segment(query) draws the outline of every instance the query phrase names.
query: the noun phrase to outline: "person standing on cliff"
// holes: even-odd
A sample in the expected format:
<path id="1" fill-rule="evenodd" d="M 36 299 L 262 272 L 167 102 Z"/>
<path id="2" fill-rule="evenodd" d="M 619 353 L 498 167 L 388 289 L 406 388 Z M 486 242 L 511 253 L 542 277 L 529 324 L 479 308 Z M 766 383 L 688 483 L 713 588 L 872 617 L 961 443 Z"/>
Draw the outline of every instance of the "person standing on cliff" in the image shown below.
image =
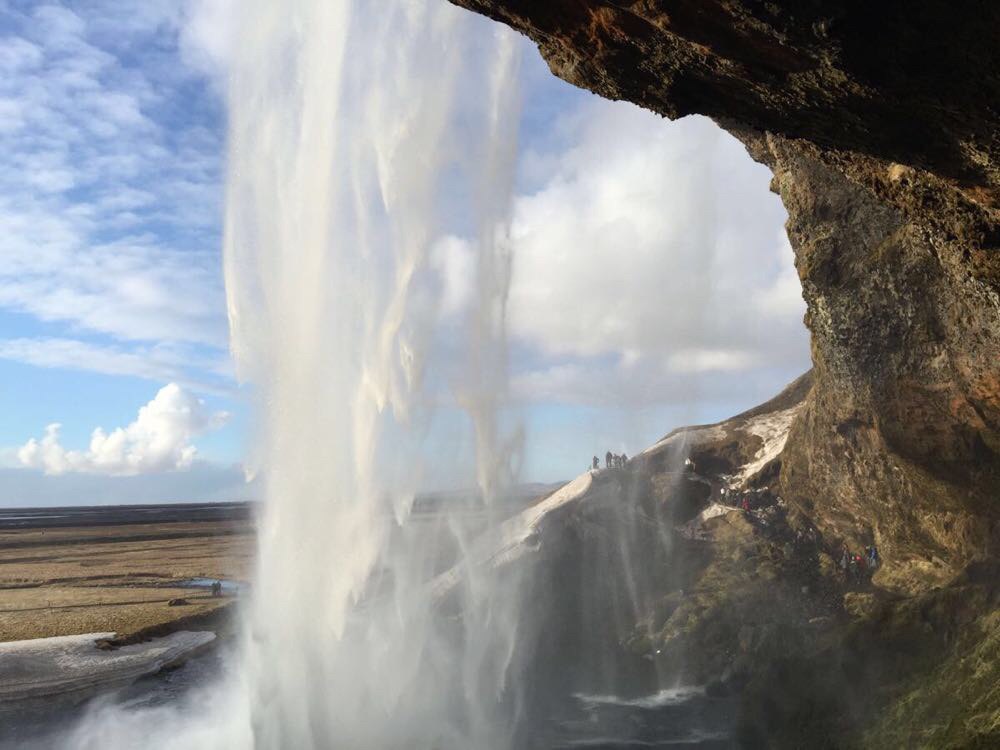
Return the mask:
<path id="1" fill-rule="evenodd" d="M 599 458 L 595 455 L 592 460 L 592 467 L 595 471 L 599 470 Z"/>
<path id="2" fill-rule="evenodd" d="M 611 452 L 607 451 L 605 459 L 606 464 L 606 468 L 612 468 L 612 463 L 613 457 Z"/>

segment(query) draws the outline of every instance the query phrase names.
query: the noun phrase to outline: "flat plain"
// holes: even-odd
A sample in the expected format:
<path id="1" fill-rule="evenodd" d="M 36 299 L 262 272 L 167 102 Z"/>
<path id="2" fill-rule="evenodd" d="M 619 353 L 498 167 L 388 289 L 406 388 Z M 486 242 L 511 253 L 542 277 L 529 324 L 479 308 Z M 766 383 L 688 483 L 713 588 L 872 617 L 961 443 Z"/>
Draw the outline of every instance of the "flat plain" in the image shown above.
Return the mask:
<path id="1" fill-rule="evenodd" d="M 105 509 L 79 509 L 0 513 L 0 642 L 114 630 L 121 639 L 168 632 L 192 621 L 219 619 L 234 602 L 234 596 L 213 597 L 207 588 L 190 586 L 192 579 L 219 579 L 241 583 L 249 579 L 256 547 L 251 507 L 244 504 L 219 505 L 153 506 Z"/>

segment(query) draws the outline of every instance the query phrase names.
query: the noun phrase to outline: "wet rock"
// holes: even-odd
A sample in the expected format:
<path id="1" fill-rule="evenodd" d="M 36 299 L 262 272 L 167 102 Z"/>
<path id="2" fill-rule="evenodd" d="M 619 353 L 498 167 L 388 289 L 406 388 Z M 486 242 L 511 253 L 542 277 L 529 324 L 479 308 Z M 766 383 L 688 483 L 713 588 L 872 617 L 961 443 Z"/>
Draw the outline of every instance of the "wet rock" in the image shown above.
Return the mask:
<path id="1" fill-rule="evenodd" d="M 710 697 L 717 698 L 722 698 L 728 696 L 730 692 L 728 685 L 720 679 L 715 679 L 708 683 L 705 688 L 705 694 Z"/>
<path id="2" fill-rule="evenodd" d="M 0 701 L 10 703 L 23 700 L 75 696 L 79 697 L 129 684 L 143 675 L 154 674 L 164 667 L 177 663 L 211 644 L 215 638 L 213 633 L 180 631 L 148 642 L 114 646 L 114 633 L 85 634 L 0 643 Z"/>
<path id="3" fill-rule="evenodd" d="M 869 593 L 853 592 L 849 592 L 844 595 L 843 603 L 845 611 L 857 619 L 869 619 L 876 613 L 878 606 L 876 598 L 873 594 Z"/>

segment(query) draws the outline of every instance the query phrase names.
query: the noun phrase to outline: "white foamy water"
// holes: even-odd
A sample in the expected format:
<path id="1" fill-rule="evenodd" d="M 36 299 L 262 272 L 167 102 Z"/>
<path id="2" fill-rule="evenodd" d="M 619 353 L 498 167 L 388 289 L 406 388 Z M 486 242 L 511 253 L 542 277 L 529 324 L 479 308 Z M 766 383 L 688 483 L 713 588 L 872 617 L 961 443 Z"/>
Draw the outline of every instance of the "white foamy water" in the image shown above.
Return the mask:
<path id="1" fill-rule="evenodd" d="M 683 704 L 692 698 L 704 695 L 704 689 L 697 686 L 681 686 L 661 690 L 654 694 L 635 698 L 625 698 L 613 695 L 600 695 L 576 694 L 575 696 L 582 704 L 592 706 L 606 705 L 643 708 L 651 709 L 663 706 Z"/>
<path id="2" fill-rule="evenodd" d="M 504 317 L 510 262 L 506 239 L 518 110 L 517 44 L 511 33 L 496 25 L 489 36 L 465 33 L 465 25 L 483 22 L 442 2 L 343 0 L 249 1 L 239 4 L 240 30 L 230 73 L 225 271 L 233 350 L 240 377 L 255 388 L 260 436 L 251 468 L 265 481 L 267 502 L 260 525 L 259 562 L 239 668 L 232 679 L 196 695 L 184 706 L 141 713 L 108 708 L 89 718 L 66 743 L 75 747 L 230 748 L 503 748 L 511 744 L 519 713 L 514 657 L 518 635 L 517 576 L 469 563 L 455 567 L 458 608 L 445 614 L 424 585 L 439 570 L 435 549 L 407 518 L 428 457 L 423 441 L 435 403 L 455 395 L 468 416 L 477 479 L 487 502 L 507 485 L 513 440 L 496 419 L 506 385 Z M 464 333 L 442 345 L 438 324 L 442 282 L 429 262 L 432 243 L 450 232 L 477 247 L 476 306 Z M 461 506 L 448 525 L 455 547 L 465 550 L 471 541 Z"/>

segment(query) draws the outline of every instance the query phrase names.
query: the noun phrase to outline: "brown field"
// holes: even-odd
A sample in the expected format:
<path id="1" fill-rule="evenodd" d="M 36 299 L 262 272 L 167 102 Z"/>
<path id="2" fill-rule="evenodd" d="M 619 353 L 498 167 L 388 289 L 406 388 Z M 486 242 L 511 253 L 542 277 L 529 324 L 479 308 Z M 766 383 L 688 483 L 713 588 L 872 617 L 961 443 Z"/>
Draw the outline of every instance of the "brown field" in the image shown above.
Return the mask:
<path id="1" fill-rule="evenodd" d="M 248 581 L 255 547 L 253 526 L 250 520 L 204 521 L 0 530 L 0 641 L 95 632 L 115 631 L 122 637 L 204 615 L 232 603 L 232 597 L 212 598 L 207 590 L 170 586 L 185 580 L 200 577 Z M 169 607 L 168 600 L 181 597 L 190 603 Z"/>

